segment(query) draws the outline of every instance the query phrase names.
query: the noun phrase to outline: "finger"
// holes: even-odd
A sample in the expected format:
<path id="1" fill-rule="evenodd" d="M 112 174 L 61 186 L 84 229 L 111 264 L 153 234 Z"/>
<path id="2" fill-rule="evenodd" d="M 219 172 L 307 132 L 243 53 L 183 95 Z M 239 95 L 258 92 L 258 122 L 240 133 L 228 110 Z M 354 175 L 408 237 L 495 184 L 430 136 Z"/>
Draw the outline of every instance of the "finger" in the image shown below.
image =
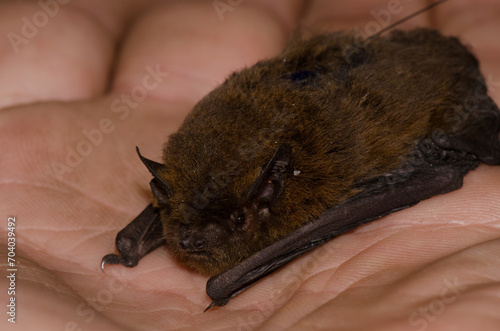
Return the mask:
<path id="1" fill-rule="evenodd" d="M 145 8 L 149 7 L 162 0 L 130 0 L 110 1 L 88 0 L 72 0 L 71 5 L 90 14 L 90 15 L 96 22 L 96 24 L 102 25 L 112 36 L 114 40 L 122 36 L 124 30 L 126 30 L 131 21 L 141 14 Z"/>
<path id="2" fill-rule="evenodd" d="M 307 6 L 307 0 L 277 0 L 273 1 L 261 0 L 253 0 L 252 4 L 258 5 L 267 9 L 272 13 L 275 17 L 284 27 L 289 33 L 296 29 L 299 20 L 303 14 Z M 240 0 L 241 3 L 243 0 Z"/>
<path id="3" fill-rule="evenodd" d="M 255 4 L 243 2 L 237 6 L 227 5 L 218 7 L 213 4 L 220 2 L 191 1 L 187 2 L 169 2 L 147 13 L 138 21 L 125 41 L 117 67 L 113 88 L 114 92 L 133 92 L 134 86 L 138 92 L 141 86 L 146 89 L 148 97 L 171 101 L 184 100 L 194 103 L 220 83 L 230 72 L 252 64 L 261 59 L 274 55 L 282 49 L 287 39 L 287 28 L 284 23 L 276 18 L 277 14 L 274 10 Z M 154 78 L 147 78 L 148 73 Z M 138 94 L 136 99 L 142 98 Z"/>
<path id="4" fill-rule="evenodd" d="M 8 37 L 1 39 L 0 46 L 0 107 L 53 99 L 58 100 L 70 100 L 94 96 L 105 90 L 112 52 L 112 42 L 109 37 L 109 33 L 99 26 L 85 14 L 78 11 L 68 5 L 64 6 L 55 1 L 49 7 L 45 7 L 37 3 L 3 2 L 0 6 L 0 33 Z"/>
<path id="5" fill-rule="evenodd" d="M 314 33 L 331 31 L 356 29 L 365 35 L 369 36 L 425 7 L 428 4 L 424 2 L 401 2 L 397 1 L 381 2 L 377 0 L 369 0 L 357 1 L 355 7 L 351 2 L 320 0 L 314 0 L 310 5 L 303 21 L 304 27 L 306 30 Z M 417 26 L 431 26 L 431 10 L 415 17 L 399 25 L 398 28 L 409 28 Z"/>

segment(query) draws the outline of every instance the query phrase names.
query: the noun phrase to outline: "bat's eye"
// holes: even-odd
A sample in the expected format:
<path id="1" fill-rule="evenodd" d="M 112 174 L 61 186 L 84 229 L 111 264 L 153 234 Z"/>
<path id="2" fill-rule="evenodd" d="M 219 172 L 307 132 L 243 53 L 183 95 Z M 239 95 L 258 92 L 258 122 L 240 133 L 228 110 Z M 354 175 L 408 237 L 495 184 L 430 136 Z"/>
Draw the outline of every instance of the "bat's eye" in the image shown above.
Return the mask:
<path id="1" fill-rule="evenodd" d="M 237 227 L 244 227 L 246 222 L 246 218 L 244 213 L 240 212 L 235 212 L 230 215 L 231 219 Z"/>

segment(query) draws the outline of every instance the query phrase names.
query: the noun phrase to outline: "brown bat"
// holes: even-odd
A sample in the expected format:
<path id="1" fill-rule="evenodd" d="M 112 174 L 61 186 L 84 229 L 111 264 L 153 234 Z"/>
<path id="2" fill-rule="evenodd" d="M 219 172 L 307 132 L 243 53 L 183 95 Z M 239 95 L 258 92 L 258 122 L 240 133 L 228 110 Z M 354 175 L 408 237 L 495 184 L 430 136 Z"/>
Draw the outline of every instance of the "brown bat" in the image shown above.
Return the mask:
<path id="1" fill-rule="evenodd" d="M 139 156 L 154 177 L 150 184 L 153 195 L 152 203 L 116 236 L 118 254 L 105 255 L 101 264 L 121 264 L 133 268 L 145 254 L 164 244 L 180 263 L 212 277 L 207 284 L 207 293 L 213 301 L 209 307 L 224 305 L 233 297 L 260 279 L 302 254 L 356 227 L 434 196 L 461 188 L 464 175 L 481 163 L 500 164 L 500 111 L 489 97 L 475 57 L 455 38 L 445 37 L 433 30 L 418 29 L 408 32 L 394 31 L 387 36 L 361 40 L 352 34 L 341 32 L 294 40 L 276 57 L 235 73 L 197 104 L 176 133 L 171 135 L 164 149 L 163 164 Z"/>

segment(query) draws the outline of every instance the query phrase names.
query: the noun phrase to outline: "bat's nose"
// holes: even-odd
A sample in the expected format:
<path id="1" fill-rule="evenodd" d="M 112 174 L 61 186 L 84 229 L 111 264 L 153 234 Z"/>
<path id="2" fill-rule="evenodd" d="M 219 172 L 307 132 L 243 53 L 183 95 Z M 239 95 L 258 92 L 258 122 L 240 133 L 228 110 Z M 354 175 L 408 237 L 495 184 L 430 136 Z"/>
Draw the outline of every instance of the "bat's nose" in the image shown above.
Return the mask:
<path id="1" fill-rule="evenodd" d="M 182 249 L 187 250 L 200 250 L 206 247 L 206 241 L 203 239 L 192 235 L 188 235 L 190 236 L 185 237 L 179 241 L 179 245 Z"/>

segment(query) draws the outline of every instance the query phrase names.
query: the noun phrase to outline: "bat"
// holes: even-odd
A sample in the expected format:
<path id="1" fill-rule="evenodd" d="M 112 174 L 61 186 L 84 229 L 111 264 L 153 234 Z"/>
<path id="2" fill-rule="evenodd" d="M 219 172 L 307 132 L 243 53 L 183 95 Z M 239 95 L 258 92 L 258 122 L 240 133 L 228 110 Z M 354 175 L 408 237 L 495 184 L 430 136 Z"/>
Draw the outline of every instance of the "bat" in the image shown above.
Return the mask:
<path id="1" fill-rule="evenodd" d="M 395 30 L 383 38 L 379 35 L 362 40 L 352 33 L 339 32 L 292 40 L 279 55 L 232 74 L 218 87 L 197 103 L 177 132 L 170 136 L 163 152 L 163 162 L 159 163 L 138 155 L 153 177 L 151 181 L 152 201 L 133 221 L 117 234 L 115 244 L 119 254 L 107 254 L 100 264 L 121 264 L 128 267 L 135 267 L 142 257 L 163 244 L 182 265 L 209 276 L 206 292 L 213 302 L 207 307 L 221 306 L 262 278 L 301 255 L 338 236 L 390 213 L 412 206 L 422 200 L 461 188 L 464 175 L 481 163 L 500 164 L 500 111 L 489 96 L 475 57 L 455 37 L 446 37 L 431 29 L 416 29 L 409 31 Z"/>

